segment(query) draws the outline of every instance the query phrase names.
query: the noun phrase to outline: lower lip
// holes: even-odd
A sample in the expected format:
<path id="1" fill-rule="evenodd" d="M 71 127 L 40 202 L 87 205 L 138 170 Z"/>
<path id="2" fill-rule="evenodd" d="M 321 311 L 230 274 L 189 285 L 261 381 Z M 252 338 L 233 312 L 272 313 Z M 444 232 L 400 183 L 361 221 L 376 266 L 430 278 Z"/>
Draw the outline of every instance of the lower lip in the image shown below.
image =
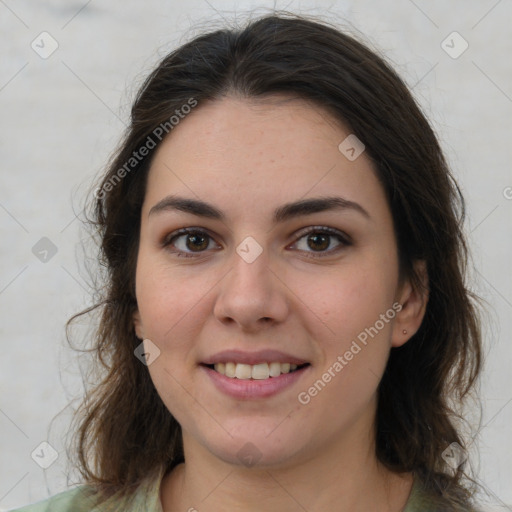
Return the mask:
<path id="1" fill-rule="evenodd" d="M 272 377 L 260 380 L 254 379 L 240 379 L 227 377 L 208 367 L 200 365 L 200 367 L 204 370 L 217 388 L 224 393 L 232 397 L 239 399 L 254 399 L 270 397 L 292 386 L 309 370 L 310 365 L 286 374 L 282 374 L 278 377 Z"/>

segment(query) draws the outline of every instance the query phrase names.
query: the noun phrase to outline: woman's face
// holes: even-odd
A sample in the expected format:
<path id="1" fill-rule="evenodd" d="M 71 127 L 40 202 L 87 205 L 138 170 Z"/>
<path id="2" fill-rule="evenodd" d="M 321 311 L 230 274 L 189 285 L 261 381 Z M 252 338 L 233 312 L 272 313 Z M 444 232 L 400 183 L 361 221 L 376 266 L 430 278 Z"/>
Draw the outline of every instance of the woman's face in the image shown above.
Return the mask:
<path id="1" fill-rule="evenodd" d="M 213 455 L 229 463 L 282 465 L 299 462 L 341 443 L 371 441 L 377 389 L 392 345 L 397 346 L 408 340 L 396 318 L 406 287 L 398 287 L 398 258 L 391 214 L 383 191 L 369 159 L 351 139 L 338 147 L 351 133 L 320 109 L 300 100 L 260 102 L 227 98 L 199 106 L 179 123 L 157 151 L 150 170 L 142 213 L 136 280 L 138 311 L 135 317 L 136 330 L 150 356 L 148 370 L 165 405 L 182 426 L 186 451 Z M 192 234 L 176 233 L 183 228 L 194 229 Z M 308 201 L 340 198 L 330 203 Z M 291 363 L 297 370 L 286 373 Z"/>

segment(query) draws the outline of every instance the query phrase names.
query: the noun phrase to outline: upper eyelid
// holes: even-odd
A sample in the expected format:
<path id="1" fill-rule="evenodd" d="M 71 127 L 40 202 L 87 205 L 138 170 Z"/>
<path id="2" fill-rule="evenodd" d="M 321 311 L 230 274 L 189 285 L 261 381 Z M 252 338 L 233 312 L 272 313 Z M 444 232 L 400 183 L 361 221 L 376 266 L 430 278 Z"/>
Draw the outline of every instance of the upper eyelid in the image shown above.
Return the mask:
<path id="1" fill-rule="evenodd" d="M 351 241 L 351 237 L 343 231 L 338 229 L 327 226 L 317 225 L 314 225 L 303 228 L 296 231 L 293 236 L 301 238 L 303 236 L 312 232 L 324 232 L 330 235 L 335 236 L 339 236 L 349 242 Z"/>

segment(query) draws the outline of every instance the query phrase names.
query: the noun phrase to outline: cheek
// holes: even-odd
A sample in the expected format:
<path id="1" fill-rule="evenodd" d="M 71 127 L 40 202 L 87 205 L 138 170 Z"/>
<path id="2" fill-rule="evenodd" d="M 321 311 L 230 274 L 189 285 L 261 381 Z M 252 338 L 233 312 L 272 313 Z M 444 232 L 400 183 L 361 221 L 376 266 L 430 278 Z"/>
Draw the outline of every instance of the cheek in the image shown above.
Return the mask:
<path id="1" fill-rule="evenodd" d="M 160 350 L 159 356 L 147 368 L 159 395 L 173 416 L 182 424 L 187 424 L 187 419 L 196 416 L 200 417 L 201 411 L 196 398 L 184 391 L 190 387 L 190 373 L 194 366 L 193 353 L 194 345 L 193 341 L 199 339 L 205 316 L 205 291 L 212 287 L 204 287 L 205 275 L 185 275 L 177 269 L 141 254 L 137 270 L 136 281 L 138 306 L 145 336 L 155 343 Z"/>
<path id="2" fill-rule="evenodd" d="M 348 272 L 340 272 L 324 282 L 323 292 L 318 285 L 317 279 L 314 293 L 309 295 L 307 304 L 313 308 L 316 300 L 316 309 L 320 311 L 322 322 L 316 321 L 311 330 L 321 351 L 321 357 L 314 376 L 304 385 L 299 401 L 311 410 L 322 411 L 323 419 L 335 426 L 348 420 L 351 415 L 360 413 L 374 397 L 389 356 L 392 321 L 396 313 L 392 308 L 393 301 L 392 270 L 385 278 L 379 269 L 371 266 L 366 269 L 361 266 L 358 273 L 354 267 Z"/>
<path id="3" fill-rule="evenodd" d="M 392 305 L 396 282 L 396 272 L 394 268 L 389 268 L 381 263 L 369 260 L 366 264 L 362 260 L 355 265 L 340 266 L 337 270 L 327 274 L 310 275 L 304 279 L 304 285 L 301 289 L 301 299 L 312 311 L 316 312 L 317 319 L 329 330 L 324 329 L 324 335 L 328 332 L 334 340 L 341 341 L 355 337 L 358 333 L 374 324 Z"/>
<path id="4" fill-rule="evenodd" d="M 177 267 L 171 268 L 166 265 L 142 256 L 138 263 L 136 278 L 137 302 L 146 336 L 151 339 L 151 335 L 162 343 L 178 334 L 186 326 L 190 327 L 191 318 L 197 319 L 204 306 L 205 299 L 214 282 L 210 284 L 205 274 L 193 274 L 189 271 L 181 272 Z"/>

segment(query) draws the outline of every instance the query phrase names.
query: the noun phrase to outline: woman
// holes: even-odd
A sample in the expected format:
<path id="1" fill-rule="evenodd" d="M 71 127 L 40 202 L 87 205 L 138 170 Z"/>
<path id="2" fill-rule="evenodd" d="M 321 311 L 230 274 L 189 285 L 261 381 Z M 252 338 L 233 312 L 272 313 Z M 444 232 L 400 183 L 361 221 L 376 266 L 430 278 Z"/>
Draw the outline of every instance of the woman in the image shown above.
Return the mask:
<path id="1" fill-rule="evenodd" d="M 87 484 L 22 510 L 119 511 L 321 510 L 398 512 L 474 510 L 464 451 L 451 403 L 461 404 L 474 385 L 482 365 L 478 315 L 464 283 L 466 248 L 461 229 L 464 202 L 445 162 L 435 135 L 401 79 L 381 58 L 360 43 L 326 24 L 298 17 L 273 15 L 258 19 L 239 31 L 222 30 L 202 35 L 169 54 L 144 82 L 132 109 L 132 125 L 95 194 L 95 224 L 101 237 L 102 261 L 109 273 L 96 344 L 97 359 L 106 366 L 105 376 L 82 406 L 77 440 L 78 465 Z"/>

